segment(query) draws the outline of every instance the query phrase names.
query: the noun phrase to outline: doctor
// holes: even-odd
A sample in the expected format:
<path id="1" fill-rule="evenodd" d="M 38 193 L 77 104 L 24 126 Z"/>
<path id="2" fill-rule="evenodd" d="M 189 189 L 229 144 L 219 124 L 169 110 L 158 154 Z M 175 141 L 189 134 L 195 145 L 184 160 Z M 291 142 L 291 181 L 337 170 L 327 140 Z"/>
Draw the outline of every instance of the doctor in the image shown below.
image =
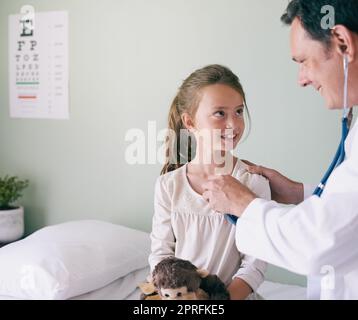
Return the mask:
<path id="1" fill-rule="evenodd" d="M 267 201 L 259 198 L 231 176 L 219 176 L 209 181 L 203 186 L 206 191 L 203 195 L 213 209 L 221 213 L 229 213 L 238 217 L 237 224 L 236 243 L 240 251 L 289 270 L 308 276 L 308 299 L 358 299 L 358 124 L 356 123 L 351 129 L 345 141 L 345 156 L 329 177 L 321 196 L 312 195 L 314 189 L 289 179 L 274 170 L 259 166 L 251 165 L 248 171 L 263 175 L 270 181 L 273 201 Z M 344 91 L 348 92 L 347 106 L 352 110 L 358 102 L 358 0 L 291 0 L 281 20 L 291 26 L 291 48 L 293 60 L 299 64 L 299 84 L 304 87 L 311 85 L 322 95 L 329 110 L 343 108 Z M 335 27 L 329 30 L 321 28 L 322 15 L 321 10 L 324 5 L 332 5 L 335 10 Z M 349 70 L 346 90 L 342 90 L 345 82 L 343 60 Z"/>

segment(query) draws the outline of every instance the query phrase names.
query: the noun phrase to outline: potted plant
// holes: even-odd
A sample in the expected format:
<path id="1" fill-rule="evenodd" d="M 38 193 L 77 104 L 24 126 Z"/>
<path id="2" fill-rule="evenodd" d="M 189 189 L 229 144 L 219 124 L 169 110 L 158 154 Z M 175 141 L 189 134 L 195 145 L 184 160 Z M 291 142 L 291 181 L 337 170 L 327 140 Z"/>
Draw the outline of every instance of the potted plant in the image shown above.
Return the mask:
<path id="1" fill-rule="evenodd" d="M 24 210 L 22 206 L 18 206 L 14 205 L 15 201 L 22 197 L 22 192 L 29 184 L 28 180 L 21 180 L 15 176 L 12 177 L 6 176 L 3 178 L 0 177 L 0 243 L 9 243 L 19 239 L 23 236 L 24 232 Z"/>

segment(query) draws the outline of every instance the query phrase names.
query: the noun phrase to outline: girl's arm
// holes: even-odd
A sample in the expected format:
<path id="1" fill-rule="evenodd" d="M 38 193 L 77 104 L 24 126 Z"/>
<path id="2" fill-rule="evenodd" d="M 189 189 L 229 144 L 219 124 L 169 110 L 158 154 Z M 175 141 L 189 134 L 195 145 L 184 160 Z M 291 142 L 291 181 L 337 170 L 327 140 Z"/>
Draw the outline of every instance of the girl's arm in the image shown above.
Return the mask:
<path id="1" fill-rule="evenodd" d="M 230 294 L 245 299 L 253 292 L 255 292 L 264 280 L 264 276 L 267 267 L 267 263 L 250 256 L 242 254 L 240 254 L 242 261 L 239 269 L 235 275 L 234 274 L 233 280 L 228 289 L 230 288 Z M 246 287 L 250 288 L 249 292 Z M 242 282 L 246 284 L 246 286 L 242 284 Z M 246 296 L 242 294 L 246 292 Z M 246 290 L 243 290 L 244 287 Z M 237 292 L 234 290 L 238 290 Z"/>
<path id="2" fill-rule="evenodd" d="M 150 270 L 153 271 L 154 267 L 162 260 L 167 257 L 175 255 L 175 238 L 171 223 L 171 198 L 168 192 L 166 184 L 162 176 L 157 179 L 155 188 L 154 207 L 154 214 L 152 224 L 152 231 L 150 236 L 151 240 L 151 253 L 149 257 Z"/>
<path id="3" fill-rule="evenodd" d="M 253 291 L 251 287 L 243 280 L 240 278 L 235 278 L 230 284 L 227 289 L 228 289 L 230 295 L 230 299 L 233 300 L 245 300 Z"/>

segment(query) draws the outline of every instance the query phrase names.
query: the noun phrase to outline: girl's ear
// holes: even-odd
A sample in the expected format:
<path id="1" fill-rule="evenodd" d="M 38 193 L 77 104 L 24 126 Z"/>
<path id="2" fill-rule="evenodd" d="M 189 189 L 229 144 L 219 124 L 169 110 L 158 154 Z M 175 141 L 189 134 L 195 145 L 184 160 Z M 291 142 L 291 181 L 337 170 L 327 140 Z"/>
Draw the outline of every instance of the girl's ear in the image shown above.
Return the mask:
<path id="1" fill-rule="evenodd" d="M 355 50 L 354 41 L 352 33 L 349 29 L 342 25 L 336 25 L 332 30 L 332 36 L 333 36 L 332 40 L 334 47 L 338 53 L 339 54 L 343 56 L 344 54 L 348 55 L 349 61 L 349 63 L 353 61 L 356 54 Z"/>
<path id="2" fill-rule="evenodd" d="M 190 131 L 193 131 L 195 129 L 193 120 L 192 120 L 191 116 L 187 113 L 183 113 L 181 117 L 184 127 Z"/>

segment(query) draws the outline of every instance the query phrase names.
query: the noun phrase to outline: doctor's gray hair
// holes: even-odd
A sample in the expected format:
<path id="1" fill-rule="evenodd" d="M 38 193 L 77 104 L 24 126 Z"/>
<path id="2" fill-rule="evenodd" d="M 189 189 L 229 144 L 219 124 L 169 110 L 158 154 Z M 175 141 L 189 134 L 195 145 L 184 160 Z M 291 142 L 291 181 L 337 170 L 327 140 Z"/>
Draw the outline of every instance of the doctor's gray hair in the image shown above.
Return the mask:
<path id="1" fill-rule="evenodd" d="M 358 34 L 358 0 L 291 0 L 289 3 L 285 13 L 281 16 L 281 21 L 287 25 L 291 25 L 295 18 L 299 18 L 303 27 L 313 40 L 316 40 L 324 44 L 326 48 L 330 48 L 332 35 L 330 28 L 322 28 L 322 24 L 321 24 L 324 13 L 322 13 L 322 9 L 328 6 L 332 7 L 334 10 L 334 25 L 343 25 L 351 31 Z"/>

